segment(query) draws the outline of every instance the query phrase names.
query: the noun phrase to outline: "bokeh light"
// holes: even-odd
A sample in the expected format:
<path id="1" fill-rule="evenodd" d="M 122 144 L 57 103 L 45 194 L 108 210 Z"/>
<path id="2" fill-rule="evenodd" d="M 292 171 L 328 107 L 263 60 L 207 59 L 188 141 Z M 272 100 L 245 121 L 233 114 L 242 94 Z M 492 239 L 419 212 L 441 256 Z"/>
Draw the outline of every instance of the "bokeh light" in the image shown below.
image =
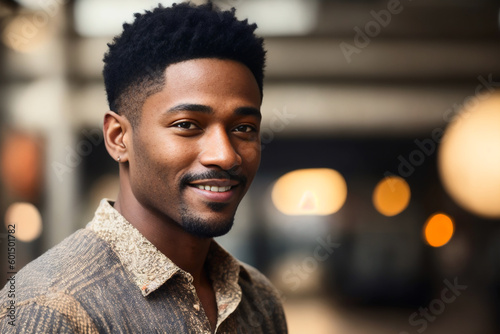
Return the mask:
<path id="1" fill-rule="evenodd" d="M 491 218 L 500 218 L 500 94 L 493 95 L 478 97 L 469 104 L 469 108 L 462 111 L 456 119 L 445 132 L 439 152 L 439 170 L 444 187 L 453 199 L 464 208 L 478 215 Z"/>
<path id="2" fill-rule="evenodd" d="M 430 246 L 435 247 L 440 247 L 448 243 L 451 239 L 453 235 L 454 231 L 454 223 L 450 217 L 442 213 L 438 213 L 431 216 L 427 221 L 424 226 L 424 236 L 426 241 Z"/>
<path id="3" fill-rule="evenodd" d="M 19 133 L 11 133 L 5 137 L 0 153 L 0 172 L 1 178 L 7 189 L 13 195 L 22 197 L 25 200 L 32 200 L 36 198 L 40 190 L 42 179 L 42 168 L 43 162 L 42 153 L 40 149 L 40 141 L 36 138 L 27 134 Z"/>
<path id="4" fill-rule="evenodd" d="M 42 231 L 42 219 L 39 211 L 33 204 L 20 202 L 11 205 L 7 210 L 5 216 L 5 224 L 7 229 L 11 229 L 8 225 L 14 225 L 15 233 L 13 234 L 19 241 L 30 242 L 39 237 Z"/>
<path id="5" fill-rule="evenodd" d="M 388 176 L 379 182 L 375 188 L 373 194 L 373 204 L 378 212 L 386 216 L 394 216 L 406 209 L 409 203 L 411 195 L 410 187 L 406 181 L 400 177 L 396 176 Z"/>
<path id="6" fill-rule="evenodd" d="M 342 175 L 338 172 L 332 169 L 320 168 L 322 169 L 307 169 L 292 171 L 282 176 L 274 185 L 272 191 L 272 200 L 277 209 L 283 213 L 289 215 L 327 215 L 335 213 L 342 207 L 345 202 L 347 194 L 347 185 Z"/>

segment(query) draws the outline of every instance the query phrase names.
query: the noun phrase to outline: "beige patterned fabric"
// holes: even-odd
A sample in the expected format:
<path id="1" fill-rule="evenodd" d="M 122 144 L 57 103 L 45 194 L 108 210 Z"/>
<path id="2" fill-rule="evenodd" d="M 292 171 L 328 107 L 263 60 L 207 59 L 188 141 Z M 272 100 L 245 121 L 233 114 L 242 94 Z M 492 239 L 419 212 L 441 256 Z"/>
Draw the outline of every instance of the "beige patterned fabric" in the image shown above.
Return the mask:
<path id="1" fill-rule="evenodd" d="M 193 279 L 191 275 L 178 267 L 162 253 L 122 216 L 116 211 L 108 200 L 103 198 L 93 220 L 86 227 L 95 232 L 111 246 L 124 266 L 132 275 L 135 283 L 141 290 L 143 295 L 146 296 L 154 291 L 163 284 L 176 273 L 183 275 L 187 278 L 188 282 L 192 283 Z M 240 269 L 239 263 L 226 252 L 214 240 L 210 249 L 207 266 L 213 270 L 208 273 L 214 285 L 214 289 L 218 306 L 218 326 L 235 309 L 241 299 L 241 290 L 238 284 L 238 277 Z"/>
<path id="2" fill-rule="evenodd" d="M 146 296 L 164 283 L 175 273 L 182 270 L 164 255 L 122 216 L 117 212 L 107 200 L 102 200 L 97 210 L 93 220 L 87 225 L 87 229 L 94 231 L 100 237 L 106 241 L 117 255 L 124 266 L 132 275 L 135 283 L 141 290 L 143 295 Z M 190 276 L 189 272 L 185 274 Z"/>

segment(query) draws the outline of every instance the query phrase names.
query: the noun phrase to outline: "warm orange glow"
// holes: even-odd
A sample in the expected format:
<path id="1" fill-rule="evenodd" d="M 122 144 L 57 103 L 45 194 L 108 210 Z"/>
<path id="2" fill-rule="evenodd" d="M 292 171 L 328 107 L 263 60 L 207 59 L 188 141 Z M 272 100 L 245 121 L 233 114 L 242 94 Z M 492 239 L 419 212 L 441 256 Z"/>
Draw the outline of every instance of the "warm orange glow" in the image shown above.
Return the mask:
<path id="1" fill-rule="evenodd" d="M 435 247 L 440 247 L 448 243 L 451 239 L 453 235 L 454 231 L 454 226 L 453 222 L 451 218 L 444 214 L 439 213 L 432 216 L 428 219 L 424 227 L 424 233 L 425 239 L 430 246 Z"/>
<path id="2" fill-rule="evenodd" d="M 500 218 L 500 94 L 478 97 L 469 109 L 463 111 L 445 132 L 439 151 L 439 168 L 441 179 L 446 190 L 455 201 L 464 208 L 478 215 L 491 218 Z"/>
<path id="3" fill-rule="evenodd" d="M 373 194 L 373 203 L 377 211 L 386 216 L 393 216 L 398 214 L 405 210 L 409 203 L 411 195 L 410 188 L 406 181 L 400 177 L 394 176 L 389 176 L 380 181 L 375 188 Z"/>
<path id="4" fill-rule="evenodd" d="M 37 139 L 29 135 L 20 133 L 15 133 L 7 135 L 1 149 L 0 166 L 2 181 L 5 185 L 7 189 L 15 195 L 27 200 L 32 200 L 36 198 L 40 189 L 42 170 L 42 156 L 40 148 L 40 144 Z"/>
<path id="5" fill-rule="evenodd" d="M 7 210 L 5 217 L 6 228 L 10 230 L 9 225 L 13 225 L 15 232 L 14 234 L 15 238 L 21 241 L 28 242 L 32 241 L 39 237 L 42 231 L 42 221 L 41 216 L 37 208 L 33 205 L 29 203 L 13 203 Z"/>
<path id="6" fill-rule="evenodd" d="M 277 209 L 283 213 L 289 215 L 328 215 L 337 212 L 343 205 L 346 199 L 347 193 L 347 187 L 344 179 L 341 174 L 334 170 L 325 168 L 321 169 L 306 169 L 294 171 L 286 174 L 277 181 L 273 187 L 272 194 L 272 200 Z"/>

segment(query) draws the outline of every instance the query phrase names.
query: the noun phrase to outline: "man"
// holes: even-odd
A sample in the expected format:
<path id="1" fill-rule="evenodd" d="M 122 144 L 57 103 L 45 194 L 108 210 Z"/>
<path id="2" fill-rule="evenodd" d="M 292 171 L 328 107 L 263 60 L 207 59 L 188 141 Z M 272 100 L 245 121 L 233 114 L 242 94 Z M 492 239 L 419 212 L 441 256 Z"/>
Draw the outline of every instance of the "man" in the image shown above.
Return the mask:
<path id="1" fill-rule="evenodd" d="M 258 271 L 236 260 L 223 250 L 212 238 L 227 233 L 231 228 L 237 206 L 247 190 L 258 168 L 260 157 L 259 127 L 261 118 L 262 86 L 265 53 L 262 40 L 254 35 L 255 26 L 236 19 L 233 11 L 221 12 L 209 4 L 197 7 L 184 3 L 168 8 L 159 7 L 142 15 L 136 14 L 133 24 L 125 24 L 123 34 L 115 38 L 104 58 L 104 76 L 110 111 L 105 114 L 103 131 L 107 151 L 119 164 L 120 190 L 115 203 L 103 199 L 91 223 L 28 265 L 15 276 L 15 298 L 8 297 L 6 286 L 1 292 L 0 333 L 286 333 L 286 324 L 277 292 Z"/>

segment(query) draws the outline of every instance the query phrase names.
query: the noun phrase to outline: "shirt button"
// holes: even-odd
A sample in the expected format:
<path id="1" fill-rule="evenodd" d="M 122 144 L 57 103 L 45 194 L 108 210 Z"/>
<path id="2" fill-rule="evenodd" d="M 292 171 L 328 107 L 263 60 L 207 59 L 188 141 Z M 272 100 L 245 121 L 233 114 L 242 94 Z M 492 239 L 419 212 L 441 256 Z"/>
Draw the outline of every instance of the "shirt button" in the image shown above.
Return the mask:
<path id="1" fill-rule="evenodd" d="M 201 310 L 200 309 L 200 305 L 198 304 L 194 304 L 194 309 L 197 311 Z"/>

